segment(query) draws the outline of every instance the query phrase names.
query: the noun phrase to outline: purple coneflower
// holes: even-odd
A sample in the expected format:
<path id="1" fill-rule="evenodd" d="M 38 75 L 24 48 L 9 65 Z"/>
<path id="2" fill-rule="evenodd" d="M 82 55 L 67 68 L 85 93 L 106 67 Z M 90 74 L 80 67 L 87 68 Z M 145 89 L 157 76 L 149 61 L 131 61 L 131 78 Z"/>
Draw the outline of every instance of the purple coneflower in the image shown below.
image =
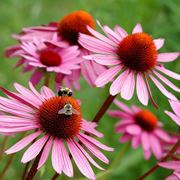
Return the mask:
<path id="1" fill-rule="evenodd" d="M 93 159 L 88 152 L 92 153 L 96 157 L 105 163 L 108 163 L 108 159 L 104 156 L 100 150 L 101 149 L 108 151 L 114 150 L 104 145 L 90 135 L 94 135 L 101 138 L 103 135 L 95 129 L 96 123 L 88 122 L 82 118 L 81 109 L 78 101 L 71 96 L 63 95 L 56 96 L 47 86 L 42 87 L 40 93 L 36 91 L 32 83 L 29 83 L 29 90 L 19 84 L 15 83 L 15 87 L 18 93 L 11 92 L 1 87 L 0 89 L 8 96 L 8 98 L 0 97 L 0 110 L 6 114 L 4 115 L 0 115 L 0 133 L 12 133 L 31 132 L 27 136 L 22 139 L 5 152 L 8 154 L 16 153 L 29 145 L 23 156 L 21 162 L 26 163 L 40 155 L 40 159 L 38 165 L 38 169 L 44 165 L 51 153 L 52 165 L 55 171 L 60 175 L 63 171 L 68 177 L 73 177 L 73 169 L 70 157 L 71 155 L 82 174 L 90 179 L 94 179 L 95 177 L 94 173 L 89 163 L 89 162 L 98 168 L 102 169 Z"/>
<path id="2" fill-rule="evenodd" d="M 147 105 L 148 103 L 149 95 L 155 106 L 149 84 L 150 79 L 164 95 L 170 99 L 176 100 L 176 97 L 165 88 L 161 82 L 161 81 L 168 86 L 174 90 L 180 93 L 180 89 L 168 80 L 163 74 L 175 79 L 180 80 L 180 75 L 173 72 L 165 68 L 162 63 L 171 62 L 178 58 L 180 52 L 166 53 L 158 53 L 158 50 L 162 47 L 164 43 L 164 39 L 154 39 L 148 34 L 144 32 L 140 24 L 137 24 L 130 35 L 122 28 L 120 26 L 116 26 L 113 30 L 106 26 L 101 26 L 98 21 L 98 24 L 106 36 L 96 31 L 90 27 L 88 27 L 89 32 L 94 36 L 81 33 L 80 35 L 79 42 L 83 47 L 90 51 L 94 52 L 95 54 L 84 56 L 84 59 L 93 61 L 98 63 L 102 65 L 111 66 L 110 68 L 100 75 L 97 79 L 95 83 L 99 87 L 103 86 L 112 80 L 112 84 L 110 88 L 110 94 L 114 96 L 120 93 L 122 97 L 127 100 L 131 99 L 134 93 L 136 83 L 136 91 L 138 98 L 142 104 Z M 112 79 L 118 74 L 119 74 L 115 80 Z"/>

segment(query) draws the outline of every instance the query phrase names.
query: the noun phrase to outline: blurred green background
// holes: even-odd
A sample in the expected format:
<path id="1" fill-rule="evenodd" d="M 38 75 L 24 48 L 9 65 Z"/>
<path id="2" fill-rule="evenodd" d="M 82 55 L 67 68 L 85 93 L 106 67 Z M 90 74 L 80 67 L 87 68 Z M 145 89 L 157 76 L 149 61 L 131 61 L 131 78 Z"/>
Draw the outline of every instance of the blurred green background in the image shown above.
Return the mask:
<path id="1" fill-rule="evenodd" d="M 73 11 L 82 9 L 90 13 L 103 24 L 106 24 L 113 28 L 117 23 L 130 32 L 136 23 L 138 22 L 142 23 L 144 30 L 149 33 L 155 38 L 162 37 L 166 39 L 165 45 L 161 50 L 161 52 L 172 51 L 178 51 L 180 48 L 180 25 L 179 21 L 180 17 L 180 0 L 94 0 L 16 0 L 0 0 L 0 85 L 13 90 L 13 82 L 18 82 L 26 86 L 29 78 L 30 74 L 21 75 L 21 69 L 12 69 L 17 60 L 13 59 L 5 59 L 3 56 L 3 52 L 4 48 L 15 43 L 11 36 L 12 33 L 18 33 L 22 27 L 33 26 L 59 20 L 63 16 Z M 119 154 L 128 144 L 118 144 L 119 135 L 114 132 L 114 127 L 116 120 L 105 115 L 100 122 L 98 129 L 106 135 L 101 141 L 110 146 L 115 147 L 115 152 L 111 153 L 105 153 L 110 160 L 110 165 L 101 165 L 107 170 L 103 172 L 95 170 L 98 179 L 105 180 L 131 180 L 136 179 L 156 163 L 156 160 L 152 157 L 149 162 L 143 159 L 141 147 L 136 150 L 128 149 L 124 155 L 120 158 Z M 81 92 L 75 92 L 75 96 L 81 99 L 84 118 L 91 120 L 108 94 L 108 87 L 103 89 L 99 88 L 91 88 L 81 79 Z M 168 131 L 175 132 L 177 131 L 177 126 L 162 112 L 166 109 L 170 109 L 170 108 L 166 99 L 153 85 L 153 94 L 159 106 L 159 110 L 155 110 L 150 103 L 148 107 L 154 112 L 165 126 Z M 16 155 L 12 165 L 6 175 L 4 179 L 8 180 L 12 179 L 16 180 L 20 179 L 24 166 L 20 162 L 23 151 Z M 46 167 L 42 169 L 40 173 L 35 177 L 38 179 L 48 180 L 54 173 L 49 160 Z M 162 180 L 172 172 L 159 168 L 157 171 L 147 178 L 147 180 Z M 166 67 L 176 72 L 180 73 L 180 60 L 170 63 L 168 63 Z M 143 107 L 138 101 L 136 95 L 131 101 L 125 102 L 128 104 L 135 104 Z M 8 147 L 18 140 L 19 136 L 14 136 L 8 144 Z M 84 179 L 75 168 L 75 177 L 72 179 Z M 0 162 L 0 171 L 3 168 L 8 158 L 4 157 L 3 161 Z M 61 179 L 69 179 L 63 175 L 58 178 Z M 171 80 L 177 85 L 178 85 L 177 81 Z M 174 93 L 179 97 L 180 97 L 178 93 Z M 111 108 L 116 108 L 113 104 Z"/>

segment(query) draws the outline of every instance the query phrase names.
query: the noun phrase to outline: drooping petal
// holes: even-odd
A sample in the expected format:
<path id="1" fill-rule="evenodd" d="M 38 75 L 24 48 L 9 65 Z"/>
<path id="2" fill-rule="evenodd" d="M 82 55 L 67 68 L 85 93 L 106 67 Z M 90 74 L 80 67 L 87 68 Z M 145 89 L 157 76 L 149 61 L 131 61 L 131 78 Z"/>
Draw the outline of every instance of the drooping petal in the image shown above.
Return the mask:
<path id="1" fill-rule="evenodd" d="M 166 142 L 171 142 L 171 138 L 166 132 L 161 129 L 156 129 L 154 132 L 156 135 L 157 136 L 161 139 Z"/>
<path id="2" fill-rule="evenodd" d="M 122 87 L 125 81 L 128 74 L 128 70 L 126 70 L 116 78 L 112 84 L 110 88 L 110 94 L 114 96 L 115 95 L 121 92 Z"/>
<path id="3" fill-rule="evenodd" d="M 136 90 L 138 98 L 142 104 L 147 106 L 149 97 L 148 96 L 148 92 L 147 87 L 143 78 L 141 74 L 138 73 L 137 75 L 136 86 Z"/>
<path id="4" fill-rule="evenodd" d="M 36 157 L 41 151 L 43 147 L 48 139 L 48 137 L 46 134 L 45 136 L 41 138 L 32 144 L 26 151 L 23 155 L 21 162 L 24 163 L 26 163 L 30 161 Z"/>
<path id="5" fill-rule="evenodd" d="M 161 92 L 163 94 L 167 97 L 173 100 L 177 100 L 177 99 L 173 94 L 166 90 L 164 86 L 154 77 L 151 75 L 149 75 L 149 76 L 154 83 Z"/>
<path id="6" fill-rule="evenodd" d="M 169 101 L 170 104 L 173 110 L 176 114 L 179 118 L 180 116 L 180 102 L 178 101 Z"/>
<path id="7" fill-rule="evenodd" d="M 107 70 L 103 73 L 100 75 L 99 76 L 96 80 L 95 83 L 97 87 L 101 87 L 103 86 L 112 80 L 115 76 L 121 69 L 123 67 L 119 66 L 114 66 L 116 67 L 113 67 Z"/>
<path id="8" fill-rule="evenodd" d="M 176 115 L 171 112 L 167 111 L 165 111 L 166 114 L 171 117 L 172 120 L 180 126 L 180 118 L 176 116 Z"/>
<path id="9" fill-rule="evenodd" d="M 95 179 L 95 176 L 93 171 L 89 163 L 83 154 L 73 141 L 74 140 L 68 140 L 67 143 L 71 154 L 77 166 L 81 172 L 82 174 L 91 179 Z"/>
<path id="10" fill-rule="evenodd" d="M 128 36 L 128 34 L 123 28 L 119 26 L 115 26 L 114 31 L 118 34 L 123 38 L 126 38 L 124 37 Z"/>
<path id="11" fill-rule="evenodd" d="M 174 170 L 178 169 L 179 166 L 180 168 L 180 161 L 170 161 L 166 162 L 162 162 L 158 163 L 160 166 L 166 168 Z"/>
<path id="12" fill-rule="evenodd" d="M 157 39 L 153 40 L 153 41 L 155 45 L 157 50 L 158 50 L 164 45 L 165 39 L 161 38 Z"/>
<path id="13" fill-rule="evenodd" d="M 45 163 L 47 160 L 51 149 L 52 143 L 52 138 L 50 138 L 46 144 L 44 148 L 41 156 L 39 161 L 37 169 L 41 168 Z"/>
<path id="14" fill-rule="evenodd" d="M 134 77 L 134 73 L 132 72 L 130 72 L 125 81 L 124 82 L 124 83 L 121 90 L 121 94 L 122 98 L 127 99 L 125 100 L 130 100 L 132 97 L 134 92 L 135 82 Z"/>
<path id="15" fill-rule="evenodd" d="M 137 125 L 135 124 L 131 124 L 133 125 L 128 125 L 126 128 L 126 132 L 127 132 L 132 135 L 139 135 L 142 131 L 142 129 Z"/>
<path id="16" fill-rule="evenodd" d="M 29 144 L 42 133 L 39 131 L 37 132 L 36 132 L 25 137 L 15 144 L 10 148 L 4 152 L 6 152 L 6 154 L 10 154 L 15 153 L 21 150 Z"/>

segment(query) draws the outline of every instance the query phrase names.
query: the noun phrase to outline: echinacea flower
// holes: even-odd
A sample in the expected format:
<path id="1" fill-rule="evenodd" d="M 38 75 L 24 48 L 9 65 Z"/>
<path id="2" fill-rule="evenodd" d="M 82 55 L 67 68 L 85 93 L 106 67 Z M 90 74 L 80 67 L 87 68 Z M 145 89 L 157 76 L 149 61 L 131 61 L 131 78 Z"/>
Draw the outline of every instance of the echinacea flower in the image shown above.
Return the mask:
<path id="1" fill-rule="evenodd" d="M 170 99 L 176 100 L 175 96 L 167 90 L 166 90 L 161 81 L 168 86 L 174 90 L 180 93 L 180 89 L 168 80 L 163 74 L 164 74 L 180 81 L 180 75 L 173 72 L 165 68 L 162 63 L 171 62 L 178 58 L 180 52 L 166 53 L 158 53 L 158 50 L 162 47 L 164 43 L 164 39 L 154 39 L 148 34 L 144 32 L 140 24 L 137 24 L 130 35 L 122 28 L 120 26 L 116 26 L 113 30 L 106 26 L 101 26 L 99 22 L 98 23 L 105 35 L 101 34 L 90 27 L 88 27 L 89 32 L 94 36 L 81 33 L 80 35 L 79 42 L 83 47 L 90 51 L 94 52 L 95 54 L 84 56 L 84 59 L 93 61 L 98 63 L 102 65 L 111 66 L 111 67 L 99 76 L 95 82 L 96 86 L 100 87 L 106 84 L 111 81 L 113 81 L 110 90 L 110 94 L 114 96 L 120 93 L 122 97 L 127 100 L 131 99 L 134 93 L 136 84 L 136 91 L 138 98 L 142 104 L 147 105 L 148 103 L 149 95 L 155 105 L 152 95 L 149 84 L 149 79 L 153 80 L 152 81 L 163 94 Z M 112 79 L 118 74 L 115 80 Z"/>
<path id="2" fill-rule="evenodd" d="M 174 161 L 176 160 L 171 161 L 158 163 L 159 165 L 159 166 L 172 170 L 174 170 L 173 174 L 172 174 L 165 179 L 166 180 L 179 180 L 180 178 L 180 159 L 178 160 Z"/>
<path id="3" fill-rule="evenodd" d="M 82 56 L 92 54 L 89 50 L 84 49 L 78 42 L 79 32 L 84 33 L 90 35 L 89 31 L 87 29 L 87 25 L 94 29 L 94 21 L 92 16 L 88 13 L 84 11 L 77 11 L 72 13 L 71 13 L 62 18 L 59 22 L 52 22 L 46 25 L 25 28 L 24 27 L 19 35 L 13 35 L 13 39 L 14 38 L 19 41 L 20 44 L 10 47 L 5 50 L 5 56 L 10 58 L 15 57 L 21 57 L 20 55 L 25 52 L 22 48 L 21 44 L 26 43 L 32 42 L 35 38 L 37 42 L 38 41 L 52 41 L 53 37 L 56 36 L 56 42 L 53 43 L 56 45 L 61 44 L 65 45 L 69 45 L 70 47 L 75 45 L 79 47 L 80 52 L 79 57 L 82 58 Z M 61 85 L 64 83 L 65 85 L 70 87 L 74 85 L 76 89 L 79 89 L 79 85 L 77 82 L 82 75 L 89 85 L 95 86 L 95 79 L 102 73 L 106 70 L 106 67 L 95 62 L 88 62 L 81 59 L 80 66 L 80 70 L 74 70 L 72 74 L 76 74 L 75 80 L 72 76 L 74 75 L 69 75 L 64 76 L 63 74 L 59 73 L 57 79 L 57 83 Z M 26 58 L 22 58 L 17 64 L 16 66 L 24 65 L 24 71 L 29 70 L 29 66 L 27 67 L 26 63 Z M 34 76 L 39 80 L 42 75 L 40 71 L 36 71 Z"/>
<path id="4" fill-rule="evenodd" d="M 147 110 L 142 109 L 136 106 L 133 106 L 130 108 L 121 102 L 117 100 L 114 100 L 114 103 L 121 109 L 119 110 L 112 110 L 108 111 L 108 114 L 113 117 L 117 118 L 120 120 L 117 124 L 116 128 L 116 132 L 122 134 L 122 136 L 119 141 L 122 143 L 129 141 L 131 141 L 132 145 L 133 148 L 137 148 L 141 145 L 143 149 L 144 153 L 144 157 L 145 159 L 149 159 L 152 153 L 158 159 L 159 159 L 163 156 L 164 152 L 163 153 L 164 147 L 162 146 L 171 141 L 171 139 L 169 135 L 162 129 L 162 126 L 155 115 L 151 112 Z"/>
<path id="5" fill-rule="evenodd" d="M 171 118 L 174 122 L 180 126 L 180 102 L 179 101 L 175 101 L 169 100 L 169 102 L 171 106 L 172 110 L 173 108 L 174 113 L 167 111 L 165 111 L 166 114 L 171 117 Z"/>
<path id="6" fill-rule="evenodd" d="M 11 92 L 1 87 L 0 89 L 8 96 L 8 98 L 0 97 L 0 110 L 7 114 L 3 115 L 0 115 L 0 133 L 15 133 L 28 132 L 30 133 L 5 152 L 8 154 L 16 153 L 29 145 L 22 158 L 22 163 L 27 163 L 41 154 L 38 166 L 38 169 L 44 165 L 48 158 L 49 154 L 51 154 L 53 169 L 60 175 L 63 171 L 68 177 L 73 177 L 73 169 L 70 157 L 71 155 L 82 174 L 90 179 L 94 179 L 95 177 L 94 173 L 89 163 L 89 162 L 98 168 L 102 169 L 93 159 L 88 152 L 89 152 L 105 163 L 109 163 L 107 159 L 100 150 L 101 149 L 112 151 L 113 149 L 106 146 L 98 141 L 90 135 L 94 135 L 98 137 L 104 136 L 94 128 L 98 125 L 94 124 L 83 119 L 80 107 L 78 101 L 71 96 L 66 95 L 56 96 L 48 87 L 44 86 L 41 89 L 40 93 L 36 91 L 31 82 L 28 89 L 16 83 L 14 85 L 17 91 L 18 92 Z"/>

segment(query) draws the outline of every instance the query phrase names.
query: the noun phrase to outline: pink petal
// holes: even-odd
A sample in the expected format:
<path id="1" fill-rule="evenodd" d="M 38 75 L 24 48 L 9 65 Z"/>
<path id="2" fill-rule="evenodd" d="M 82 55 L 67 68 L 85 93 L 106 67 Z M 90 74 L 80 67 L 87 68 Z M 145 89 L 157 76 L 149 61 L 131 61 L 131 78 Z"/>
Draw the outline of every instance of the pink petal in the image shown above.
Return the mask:
<path id="1" fill-rule="evenodd" d="M 63 159 L 60 145 L 59 140 L 56 138 L 54 141 L 53 147 L 52 150 L 52 165 L 55 171 L 59 174 L 61 174 L 61 173 L 63 169 L 63 162 L 62 158 Z"/>
<path id="2" fill-rule="evenodd" d="M 174 52 L 172 53 L 162 53 L 158 54 L 157 61 L 160 62 L 170 62 L 176 60 L 179 56 L 179 52 Z"/>
<path id="3" fill-rule="evenodd" d="M 156 66 L 155 68 L 168 76 L 175 79 L 180 80 L 180 75 L 174 72 L 169 70 L 162 66 Z"/>
<path id="4" fill-rule="evenodd" d="M 124 37 L 128 36 L 128 34 L 123 28 L 119 26 L 115 26 L 115 27 L 114 31 L 122 37 L 120 38 L 126 38 Z"/>
<path id="5" fill-rule="evenodd" d="M 176 116 L 176 115 L 171 112 L 165 111 L 166 114 L 171 117 L 172 120 L 180 126 L 180 118 Z"/>
<path id="6" fill-rule="evenodd" d="M 121 102 L 116 99 L 114 100 L 114 104 L 115 104 L 122 110 L 128 114 L 132 114 L 131 115 L 133 114 L 132 111 L 128 106 Z M 130 117 L 130 116 L 129 115 L 129 117 Z"/>
<path id="7" fill-rule="evenodd" d="M 121 92 L 121 89 L 125 81 L 128 74 L 128 71 L 126 70 L 116 78 L 112 84 L 110 88 L 110 94 L 114 96 L 115 95 Z"/>
<path id="8" fill-rule="evenodd" d="M 95 179 L 95 176 L 93 171 L 89 163 L 83 154 L 80 150 L 76 145 L 73 140 L 68 140 L 67 143 L 71 154 L 77 166 L 83 175 L 90 179 Z"/>
<path id="9" fill-rule="evenodd" d="M 21 161 L 22 163 L 26 163 L 32 160 L 33 159 L 39 154 L 47 140 L 48 140 L 48 136 L 46 134 L 45 136 L 41 138 L 32 144 L 26 151 L 23 156 Z"/>
<path id="10" fill-rule="evenodd" d="M 151 134 L 149 137 L 149 139 L 151 146 L 152 151 L 156 158 L 159 159 L 161 158 L 163 154 L 161 144 L 159 140 L 153 135 Z"/>
<path id="11" fill-rule="evenodd" d="M 178 101 L 169 101 L 169 102 L 171 106 L 171 107 L 178 117 L 180 117 L 180 102 Z"/>
<path id="12" fill-rule="evenodd" d="M 42 133 L 39 131 L 37 132 L 36 132 L 27 136 L 26 137 L 22 139 L 18 142 L 12 146 L 12 147 L 5 151 L 6 154 L 10 154 L 15 153 L 21 150 L 29 144 Z"/>
<path id="13" fill-rule="evenodd" d="M 151 151 L 149 150 L 144 150 L 144 158 L 147 160 L 149 160 L 151 156 Z"/>
<path id="14" fill-rule="evenodd" d="M 128 115 L 127 112 L 123 112 L 118 110 L 111 110 L 107 112 L 107 114 L 113 117 L 117 118 L 121 118 L 132 119 L 131 114 L 130 116 L 128 112 Z"/>
<path id="15" fill-rule="evenodd" d="M 155 45 L 157 50 L 159 49 L 164 45 L 165 39 L 161 38 L 157 39 L 153 40 L 153 41 Z"/>
<path id="16" fill-rule="evenodd" d="M 58 139 L 54 140 L 58 142 L 56 142 L 57 144 L 57 152 L 59 153 L 59 157 L 61 165 L 62 170 L 67 176 L 72 177 L 73 175 L 73 169 L 71 161 L 68 153 L 67 152 L 65 147 L 63 141 L 59 139 L 58 141 Z"/>
<path id="17" fill-rule="evenodd" d="M 123 135 L 119 140 L 120 143 L 124 143 L 128 141 L 132 138 L 132 135 L 127 134 L 123 134 Z"/>
<path id="18" fill-rule="evenodd" d="M 175 100 L 177 100 L 177 98 L 171 93 L 165 89 L 165 88 L 156 78 L 149 74 L 149 76 L 154 83 L 161 92 L 163 94 L 170 99 Z"/>
<path id="19" fill-rule="evenodd" d="M 164 162 L 158 163 L 160 166 L 165 168 L 174 170 L 178 169 L 179 166 L 180 168 L 180 161 L 167 161 L 169 162 Z"/>
<path id="20" fill-rule="evenodd" d="M 80 33 L 79 36 L 79 43 L 84 47 L 90 51 L 97 53 L 108 54 L 112 54 L 114 53 L 114 49 L 116 49 L 111 45 L 107 44 L 104 42 L 88 35 L 87 35 Z"/>
<path id="21" fill-rule="evenodd" d="M 39 125 L 27 125 L 25 126 L 13 128 L 11 128 L 5 127 L 7 128 L 1 127 L 0 128 L 0 132 L 3 133 L 15 133 L 22 132 L 30 130 L 35 130 L 33 129 L 39 128 Z"/>
<path id="22" fill-rule="evenodd" d="M 142 132 L 141 128 L 137 125 L 133 124 L 134 125 L 128 125 L 126 128 L 126 132 L 127 132 L 131 135 L 138 135 Z"/>
<path id="23" fill-rule="evenodd" d="M 52 143 L 52 138 L 50 138 L 46 144 L 44 148 L 41 156 L 39 161 L 37 169 L 39 169 L 44 165 L 47 160 L 51 149 Z"/>
<path id="24" fill-rule="evenodd" d="M 92 54 L 94 55 L 89 55 L 83 56 L 83 58 L 89 60 L 93 60 L 98 63 L 102 65 L 116 65 L 120 64 L 120 61 L 119 61 L 117 56 L 109 55 L 104 55 L 96 54 Z"/>
<path id="25" fill-rule="evenodd" d="M 141 74 L 139 73 L 137 74 L 136 87 L 137 95 L 139 100 L 143 105 L 147 106 L 148 102 L 148 92 L 147 87 Z"/>
<path id="26" fill-rule="evenodd" d="M 105 163 L 109 163 L 109 161 L 101 151 L 93 144 L 81 136 L 78 136 L 79 140 L 85 145 L 90 152 L 92 152 L 92 154 Z"/>
<path id="27" fill-rule="evenodd" d="M 149 136 L 147 132 L 143 132 L 141 136 L 141 140 L 142 146 L 145 152 L 146 151 L 150 149 L 150 145 Z"/>
<path id="28" fill-rule="evenodd" d="M 180 92 L 180 88 L 179 88 L 176 86 L 166 78 L 157 72 L 155 71 L 152 72 L 162 81 L 167 85 L 174 90 L 178 92 Z"/>
<path id="29" fill-rule="evenodd" d="M 41 70 L 38 69 L 34 71 L 30 79 L 30 80 L 35 87 L 38 83 L 39 83 L 42 78 L 44 74 Z"/>
<path id="30" fill-rule="evenodd" d="M 79 136 L 79 135 L 83 137 L 87 140 L 100 148 L 105 150 L 108 151 L 113 151 L 114 149 L 107 146 L 101 143 L 95 139 L 85 134 L 81 133 L 79 133 L 78 138 Z"/>
<path id="31" fill-rule="evenodd" d="M 127 99 L 125 100 L 130 100 L 132 98 L 134 91 L 135 83 L 134 76 L 134 72 L 130 72 L 125 81 L 124 82 L 124 83 L 121 90 L 121 94 L 122 98 Z"/>
<path id="32" fill-rule="evenodd" d="M 45 86 L 44 85 L 41 89 L 41 95 L 44 96 L 45 99 L 48 99 L 56 95 L 54 93 L 52 90 Z"/>
<path id="33" fill-rule="evenodd" d="M 140 23 L 136 24 L 136 25 L 133 30 L 132 33 L 132 34 L 139 33 L 143 32 L 143 31 L 142 27 Z"/>
<path id="34" fill-rule="evenodd" d="M 116 46 L 116 44 L 112 41 L 103 35 L 93 29 L 89 26 L 87 26 L 88 31 L 97 38 L 111 45 Z"/>
<path id="35" fill-rule="evenodd" d="M 171 138 L 166 132 L 161 129 L 156 129 L 154 132 L 156 135 L 157 136 L 161 139 L 166 142 L 171 142 Z"/>
<path id="36" fill-rule="evenodd" d="M 120 71 L 122 67 L 120 66 L 117 66 L 113 67 L 107 70 L 103 73 L 100 75 L 99 76 L 96 80 L 95 83 L 97 87 L 101 87 L 103 86 L 112 80 L 116 74 Z"/>
<path id="37" fill-rule="evenodd" d="M 90 158 L 92 157 L 81 147 L 83 146 L 79 146 L 81 145 L 77 142 L 75 140 L 74 142 L 76 145 L 85 156 L 89 161 L 90 162 L 96 167 L 102 170 L 105 170 L 97 164 L 93 159 L 94 158 Z"/>
<path id="38" fill-rule="evenodd" d="M 84 131 L 94 135 L 98 137 L 103 137 L 103 134 L 99 132 L 93 127 L 91 126 L 92 122 L 88 122 L 84 120 L 83 121 L 81 127 L 82 131 L 83 129 Z"/>
<path id="39" fill-rule="evenodd" d="M 140 143 L 140 136 L 138 134 L 136 137 L 135 135 L 132 139 L 132 148 L 136 149 L 139 145 Z"/>

